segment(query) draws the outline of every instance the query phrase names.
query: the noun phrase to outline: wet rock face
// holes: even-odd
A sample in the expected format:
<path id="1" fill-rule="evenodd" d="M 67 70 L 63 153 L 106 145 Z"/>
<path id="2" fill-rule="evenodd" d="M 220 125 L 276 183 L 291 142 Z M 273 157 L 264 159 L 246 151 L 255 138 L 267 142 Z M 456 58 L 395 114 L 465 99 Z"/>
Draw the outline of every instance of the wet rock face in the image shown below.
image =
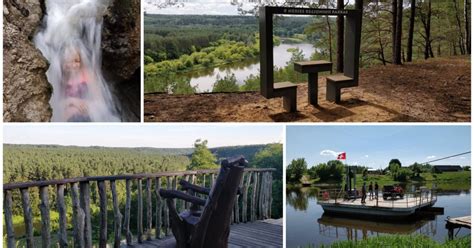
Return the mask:
<path id="1" fill-rule="evenodd" d="M 102 56 L 103 60 L 102 65 L 104 73 L 107 79 L 112 82 L 111 88 L 120 106 L 123 121 L 140 121 L 140 84 L 141 86 L 140 76 L 140 0 L 111 0 L 103 21 L 102 40 Z"/>
<path id="2" fill-rule="evenodd" d="M 41 122 L 50 121 L 52 112 L 49 102 L 52 92 L 52 88 L 47 79 L 46 74 L 48 63 L 35 46 L 32 40 L 43 19 L 45 9 L 44 0 L 4 0 L 4 63 L 3 67 L 4 73 L 4 122 L 21 122 L 26 121 Z M 107 79 L 111 82 L 110 86 L 116 102 L 120 105 L 122 121 L 140 121 L 140 0 L 111 0 L 103 21 L 102 46 L 103 70 Z"/>
<path id="3" fill-rule="evenodd" d="M 35 47 L 32 41 L 35 31 L 39 26 L 43 17 L 43 9 L 40 1 L 36 0 L 3 0 L 4 34 L 4 42 L 3 46 L 4 50 L 3 70 L 4 74 L 3 83 L 4 81 L 3 106 L 4 110 L 3 117 L 5 122 L 21 122 L 28 121 L 41 122 L 50 120 L 52 113 L 49 103 L 52 91 L 52 88 L 47 80 L 46 75 L 48 64 L 40 52 Z"/>

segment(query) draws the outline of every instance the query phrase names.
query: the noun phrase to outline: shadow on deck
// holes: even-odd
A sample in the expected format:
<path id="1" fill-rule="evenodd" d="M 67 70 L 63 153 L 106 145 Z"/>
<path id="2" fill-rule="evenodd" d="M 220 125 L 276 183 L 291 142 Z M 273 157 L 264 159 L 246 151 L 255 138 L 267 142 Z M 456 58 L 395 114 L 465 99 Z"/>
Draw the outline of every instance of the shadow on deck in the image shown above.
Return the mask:
<path id="1" fill-rule="evenodd" d="M 282 247 L 283 235 L 282 227 L 283 223 L 282 219 L 269 219 L 265 220 L 248 223 L 235 224 L 231 225 L 231 229 L 229 239 L 229 243 L 228 247 Z M 146 248 L 153 247 L 174 248 L 176 242 L 172 234 L 164 239 L 148 241 L 144 241 L 142 244 L 134 244 L 133 247 L 141 247 Z M 125 245 L 121 247 L 127 247 Z"/>

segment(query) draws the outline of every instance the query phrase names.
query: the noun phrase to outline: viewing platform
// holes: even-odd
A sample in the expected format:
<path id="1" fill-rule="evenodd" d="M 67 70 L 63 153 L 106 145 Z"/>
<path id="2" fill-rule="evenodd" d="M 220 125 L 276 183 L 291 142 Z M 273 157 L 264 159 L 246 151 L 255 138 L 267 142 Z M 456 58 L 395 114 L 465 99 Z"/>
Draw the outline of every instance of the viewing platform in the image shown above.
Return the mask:
<path id="1" fill-rule="evenodd" d="M 169 213 L 170 209 L 160 195 L 160 189 L 178 189 L 179 181 L 184 180 L 209 188 L 215 183 L 219 170 L 206 170 L 152 173 L 127 175 L 95 176 L 54 180 L 11 183 L 3 185 L 4 196 L 5 240 L 8 248 L 19 247 L 118 247 L 122 246 L 153 247 L 171 244 L 174 239 L 171 229 Z M 240 183 L 241 194 L 236 197 L 230 222 L 232 226 L 229 242 L 236 247 L 254 246 L 255 242 L 282 245 L 282 220 L 270 220 L 272 201 L 272 173 L 275 168 L 245 168 Z M 22 210 L 24 229 L 20 231 L 14 225 L 13 216 L 18 213 L 18 209 Z M 175 200 L 173 204 L 177 210 L 189 209 L 190 204 L 182 200 Z M 51 211 L 56 211 L 58 215 L 57 226 L 51 223 Z"/>

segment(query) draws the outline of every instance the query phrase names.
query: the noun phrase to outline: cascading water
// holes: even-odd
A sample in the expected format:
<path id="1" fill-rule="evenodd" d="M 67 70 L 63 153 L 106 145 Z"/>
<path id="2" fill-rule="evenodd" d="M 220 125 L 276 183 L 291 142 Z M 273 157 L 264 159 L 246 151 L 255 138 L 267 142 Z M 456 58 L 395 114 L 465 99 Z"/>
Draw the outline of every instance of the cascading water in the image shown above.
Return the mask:
<path id="1" fill-rule="evenodd" d="M 120 121 L 117 109 L 101 70 L 101 43 L 102 17 L 108 5 L 108 0 L 46 0 L 46 7 L 47 13 L 43 20 L 43 26 L 34 39 L 35 44 L 50 64 L 49 68 L 46 74 L 49 81 L 53 87 L 53 92 L 50 103 L 53 110 L 52 121 L 73 122 L 83 122 L 92 121 L 107 122 Z"/>

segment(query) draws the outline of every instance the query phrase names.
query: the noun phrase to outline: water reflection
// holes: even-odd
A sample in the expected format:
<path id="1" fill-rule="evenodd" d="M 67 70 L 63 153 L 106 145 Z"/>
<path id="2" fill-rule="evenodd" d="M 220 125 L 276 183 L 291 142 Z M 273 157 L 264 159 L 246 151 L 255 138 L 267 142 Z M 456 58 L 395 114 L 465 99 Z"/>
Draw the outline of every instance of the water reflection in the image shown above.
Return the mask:
<path id="1" fill-rule="evenodd" d="M 436 235 L 436 227 L 435 223 L 437 220 L 433 214 L 434 222 L 424 218 L 413 221 L 405 222 L 395 222 L 363 220 L 359 219 L 344 218 L 323 214 L 322 217 L 317 220 L 320 234 L 325 236 L 332 237 L 339 239 L 343 238 L 349 240 L 356 240 L 361 237 L 366 238 L 370 236 L 377 236 L 381 234 L 409 234 L 416 233 L 431 236 Z"/>
<path id="2" fill-rule="evenodd" d="M 199 92 L 211 91 L 218 75 L 221 78 L 229 74 L 235 74 L 238 85 L 243 85 L 245 80 L 252 74 L 255 75 L 259 75 L 260 67 L 259 58 L 246 61 L 223 65 L 216 68 L 211 68 L 202 70 L 194 71 L 188 73 L 177 75 L 178 77 L 183 76 L 191 79 L 191 86 L 197 86 Z M 305 59 L 309 59 L 312 54 L 315 50 L 312 44 L 306 43 L 302 43 L 300 44 L 284 44 L 274 47 L 273 51 L 274 53 L 274 66 L 280 68 L 286 66 L 288 61 L 290 61 L 292 54 L 286 50 L 290 48 L 299 48 L 303 53 Z"/>

